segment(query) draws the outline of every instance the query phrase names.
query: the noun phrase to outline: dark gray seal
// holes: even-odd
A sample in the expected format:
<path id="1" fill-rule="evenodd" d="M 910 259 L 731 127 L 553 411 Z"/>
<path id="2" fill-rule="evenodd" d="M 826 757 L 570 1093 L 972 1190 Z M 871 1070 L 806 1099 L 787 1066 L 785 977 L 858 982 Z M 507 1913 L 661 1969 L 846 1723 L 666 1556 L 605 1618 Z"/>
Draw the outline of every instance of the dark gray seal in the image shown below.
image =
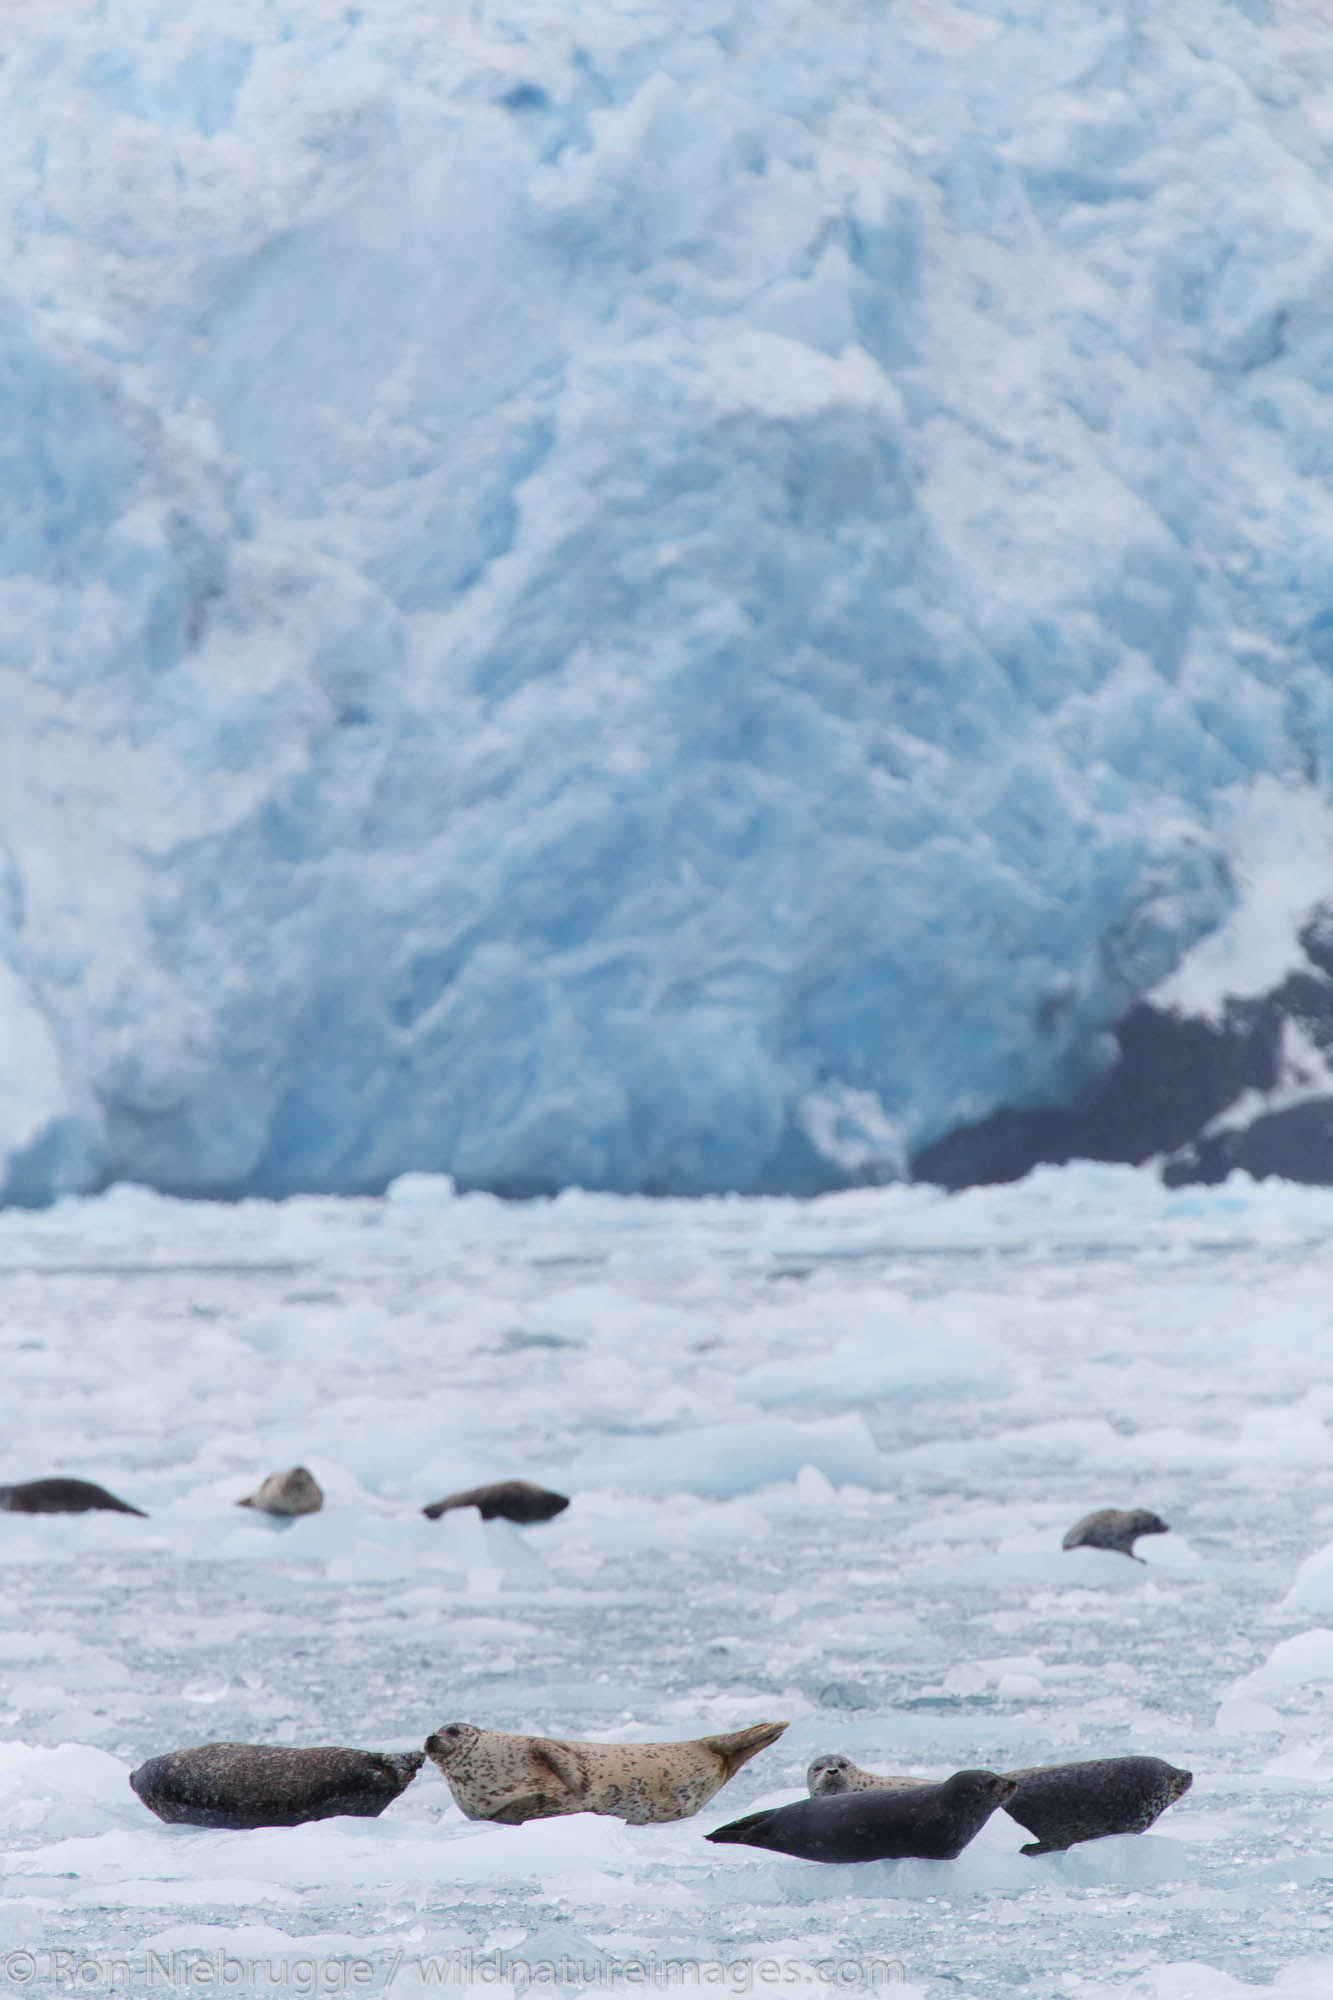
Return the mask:
<path id="1" fill-rule="evenodd" d="M 1014 1780 L 985 1770 L 964 1770 L 940 1784 L 925 1784 L 894 1791 L 876 1790 L 810 1798 L 783 1807 L 752 1813 L 705 1836 L 710 1842 L 746 1844 L 820 1862 L 837 1863 L 906 1858 L 954 1859 L 1000 1806 L 1006 1804 L 1017 1788 Z"/>
<path id="2" fill-rule="evenodd" d="M 1101 1548 L 1124 1554 L 1134 1560 L 1144 1561 L 1133 1553 L 1133 1543 L 1140 1536 L 1170 1532 L 1169 1526 L 1155 1514 L 1146 1510 L 1103 1509 L 1090 1513 L 1074 1525 L 1063 1538 L 1062 1547 L 1065 1551 L 1082 1546 Z"/>
<path id="3" fill-rule="evenodd" d="M 99 1485 L 79 1479 L 57 1476 L 14 1485 L 0 1486 L 0 1509 L 21 1513 L 81 1513 L 93 1510 L 107 1510 L 148 1518 L 143 1511 L 121 1500 Z"/>
<path id="4" fill-rule="evenodd" d="M 220 1742 L 178 1750 L 148 1760 L 130 1775 L 130 1784 L 143 1803 L 165 1822 L 204 1827 L 234 1829 L 295 1825 L 336 1816 L 376 1817 L 401 1794 L 424 1763 L 423 1752 L 381 1753 L 334 1746 L 299 1748 Z"/>
<path id="5" fill-rule="evenodd" d="M 1017 1770 L 1009 1774 L 1018 1787 L 1004 1810 L 1037 1838 L 1021 1850 L 1028 1855 L 1061 1851 L 1077 1843 L 1111 1835 L 1143 1832 L 1192 1785 L 1192 1774 L 1153 1757 L 1130 1756 Z"/>
<path id="6" fill-rule="evenodd" d="M 502 1518 L 524 1525 L 549 1520 L 569 1506 L 568 1497 L 522 1480 L 510 1480 L 455 1493 L 421 1509 L 428 1519 L 437 1519 L 447 1511 L 476 1506 L 483 1520 Z"/>

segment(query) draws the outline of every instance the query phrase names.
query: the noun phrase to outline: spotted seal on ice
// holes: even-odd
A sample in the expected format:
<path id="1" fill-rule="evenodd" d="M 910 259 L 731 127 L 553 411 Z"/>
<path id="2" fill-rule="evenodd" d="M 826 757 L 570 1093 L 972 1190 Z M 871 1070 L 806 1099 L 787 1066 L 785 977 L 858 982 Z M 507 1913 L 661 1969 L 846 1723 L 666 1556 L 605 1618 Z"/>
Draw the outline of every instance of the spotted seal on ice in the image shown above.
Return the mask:
<path id="1" fill-rule="evenodd" d="M 509 1480 L 454 1493 L 421 1509 L 428 1519 L 436 1519 L 448 1511 L 469 1507 L 476 1507 L 483 1520 L 502 1518 L 524 1525 L 550 1520 L 570 1505 L 568 1497 L 523 1480 Z"/>
<path id="2" fill-rule="evenodd" d="M 1077 1843 L 1110 1835 L 1143 1832 L 1191 1787 L 1193 1774 L 1154 1757 L 1126 1756 L 1017 1770 L 1007 1774 L 1016 1781 L 1017 1791 L 1005 1806 L 1011 1817 L 1037 1837 L 1020 1851 L 1032 1855 L 1063 1850 Z"/>
<path id="3" fill-rule="evenodd" d="M 878 1790 L 904 1790 L 917 1788 L 927 1781 L 918 1777 L 875 1774 L 858 1767 L 846 1756 L 839 1754 L 826 1754 L 814 1760 L 807 1769 L 807 1787 L 812 1797 Z"/>
<path id="4" fill-rule="evenodd" d="M 425 1751 L 443 1773 L 461 1810 L 471 1819 L 517 1824 L 532 1819 L 587 1811 L 617 1817 L 633 1825 L 680 1820 L 697 1812 L 756 1753 L 776 1741 L 788 1725 L 784 1723 L 761 1723 L 730 1733 L 674 1742 L 603 1744 L 512 1735 L 463 1723 L 448 1724 L 426 1740 Z"/>
<path id="5" fill-rule="evenodd" d="M 1062 1541 L 1062 1549 L 1067 1551 L 1077 1547 L 1087 1546 L 1119 1552 L 1137 1561 L 1144 1561 L 1133 1553 L 1133 1543 L 1140 1536 L 1170 1532 L 1169 1525 L 1153 1512 L 1142 1509 L 1102 1509 L 1090 1513 L 1077 1522 L 1065 1535 Z"/>
<path id="6" fill-rule="evenodd" d="M 0 1509 L 21 1513 L 81 1513 L 93 1510 L 108 1510 L 148 1518 L 144 1511 L 121 1500 L 96 1483 L 57 1475 L 19 1484 L 0 1486 Z"/>
<path id="7" fill-rule="evenodd" d="M 297 1517 L 320 1511 L 324 1503 L 324 1494 L 311 1473 L 304 1466 L 296 1466 L 267 1476 L 253 1494 L 237 1501 L 237 1505 L 262 1511 L 277 1517 Z"/>
<path id="8" fill-rule="evenodd" d="M 202 1827 L 236 1829 L 295 1825 L 341 1815 L 377 1817 L 408 1785 L 424 1763 L 424 1752 L 382 1753 L 335 1746 L 300 1748 L 220 1742 L 173 1751 L 150 1759 L 130 1774 L 130 1784 L 143 1803 L 163 1821 Z"/>
<path id="9" fill-rule="evenodd" d="M 707 1834 L 710 1842 L 746 1844 L 820 1862 L 837 1863 L 907 1858 L 954 1859 L 1000 1806 L 1007 1804 L 1017 1789 L 1016 1781 L 987 1770 L 959 1771 L 940 1784 L 919 1784 L 900 1790 L 873 1790 L 808 1798 L 790 1805 L 753 1813 Z"/>

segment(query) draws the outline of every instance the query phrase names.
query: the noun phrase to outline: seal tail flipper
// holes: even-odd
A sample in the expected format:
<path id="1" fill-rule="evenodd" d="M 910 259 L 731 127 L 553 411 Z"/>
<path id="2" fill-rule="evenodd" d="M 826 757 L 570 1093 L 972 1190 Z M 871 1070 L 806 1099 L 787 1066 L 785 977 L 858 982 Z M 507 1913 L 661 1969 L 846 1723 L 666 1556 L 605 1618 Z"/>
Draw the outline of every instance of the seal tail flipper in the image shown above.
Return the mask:
<path id="1" fill-rule="evenodd" d="M 786 1722 L 757 1724 L 738 1731 L 706 1737 L 702 1740 L 723 1762 L 728 1779 L 762 1749 L 777 1741 L 788 1726 Z"/>
<path id="2" fill-rule="evenodd" d="M 451 1498 L 447 1498 L 425 1506 L 420 1510 L 425 1517 L 432 1520 L 440 1518 L 444 1512 L 456 1504 Z"/>
<path id="3" fill-rule="evenodd" d="M 141 1518 L 148 1518 L 147 1512 L 113 1497 L 115 1511 L 120 1511 Z"/>
<path id="4" fill-rule="evenodd" d="M 767 1830 L 772 1817 L 772 1810 L 763 1810 L 742 1817 L 710 1832 L 705 1837 L 709 1842 L 723 1844 L 746 1844 L 764 1847 L 770 1844 L 760 1836 Z"/>

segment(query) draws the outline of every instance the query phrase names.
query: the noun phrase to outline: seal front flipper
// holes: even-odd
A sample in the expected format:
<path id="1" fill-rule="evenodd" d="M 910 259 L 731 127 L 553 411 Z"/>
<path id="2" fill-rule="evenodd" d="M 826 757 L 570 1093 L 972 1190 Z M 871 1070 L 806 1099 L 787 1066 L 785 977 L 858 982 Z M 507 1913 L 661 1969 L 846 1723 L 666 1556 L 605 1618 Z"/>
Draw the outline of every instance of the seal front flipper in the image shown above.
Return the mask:
<path id="1" fill-rule="evenodd" d="M 531 1752 L 533 1760 L 547 1767 L 573 1798 L 581 1798 L 587 1791 L 586 1776 L 576 1760 L 561 1743 L 548 1739 L 534 1739 Z"/>
<path id="2" fill-rule="evenodd" d="M 497 1823 L 516 1825 L 538 1817 L 553 1816 L 550 1798 L 538 1792 L 518 1790 L 503 1796 L 483 1815 L 468 1811 L 467 1816 L 471 1818 L 481 1817 Z"/>

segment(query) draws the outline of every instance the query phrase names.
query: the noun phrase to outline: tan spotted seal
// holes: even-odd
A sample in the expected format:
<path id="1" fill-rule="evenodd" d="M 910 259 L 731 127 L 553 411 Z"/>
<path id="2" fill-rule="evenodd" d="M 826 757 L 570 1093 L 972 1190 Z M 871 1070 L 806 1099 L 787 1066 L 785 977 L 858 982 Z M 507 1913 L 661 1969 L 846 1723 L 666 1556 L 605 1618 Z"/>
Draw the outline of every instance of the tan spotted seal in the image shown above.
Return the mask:
<path id="1" fill-rule="evenodd" d="M 474 1506 L 484 1520 L 502 1518 L 524 1525 L 549 1520 L 569 1507 L 568 1497 L 523 1480 L 514 1479 L 454 1493 L 421 1509 L 427 1519 L 437 1519 L 446 1512 Z"/>
<path id="2" fill-rule="evenodd" d="M 1008 1814 L 1038 1838 L 1021 1850 L 1032 1855 L 1063 1850 L 1073 1844 L 1110 1835 L 1143 1832 L 1192 1784 L 1192 1774 L 1153 1757 L 1129 1756 L 1012 1770 L 1001 1775 L 1015 1782 L 1014 1796 L 1004 1804 Z M 912 1789 L 920 1780 L 870 1773 L 837 1753 L 816 1758 L 808 1768 L 807 1783 L 812 1797 Z"/>
<path id="3" fill-rule="evenodd" d="M 841 1754 L 826 1754 L 814 1760 L 807 1769 L 807 1785 L 811 1797 L 877 1790 L 904 1790 L 918 1787 L 927 1781 L 918 1777 L 876 1774 L 866 1771 Z"/>
<path id="4" fill-rule="evenodd" d="M 324 1503 L 324 1494 L 312 1475 L 304 1466 L 298 1466 L 268 1475 L 254 1493 L 236 1502 L 238 1506 L 248 1507 L 279 1517 L 296 1517 L 320 1511 Z"/>
<path id="5" fill-rule="evenodd" d="M 303 1748 L 218 1742 L 170 1752 L 148 1760 L 131 1774 L 130 1784 L 143 1803 L 165 1822 L 229 1829 L 295 1825 L 336 1816 L 376 1817 L 405 1789 L 424 1763 L 424 1753 L 370 1752 L 338 1746 Z"/>
<path id="6" fill-rule="evenodd" d="M 776 1741 L 788 1725 L 784 1723 L 760 1723 L 732 1733 L 666 1743 L 598 1744 L 513 1735 L 461 1723 L 449 1724 L 426 1739 L 425 1751 L 444 1774 L 463 1813 L 471 1819 L 517 1824 L 531 1819 L 583 1812 L 615 1816 L 633 1825 L 680 1820 L 697 1812 L 756 1753 Z"/>
<path id="7" fill-rule="evenodd" d="M 707 1834 L 710 1842 L 744 1844 L 816 1861 L 834 1863 L 906 1858 L 954 1859 L 998 1808 L 1012 1798 L 1017 1788 L 1013 1778 L 978 1769 L 959 1771 L 940 1784 L 925 1783 L 894 1791 L 880 1789 L 811 1797 L 783 1807 L 753 1813 Z"/>
<path id="8" fill-rule="evenodd" d="M 96 1483 L 70 1477 L 56 1476 L 13 1485 L 0 1486 L 0 1510 L 22 1513 L 81 1513 L 93 1510 L 113 1511 L 147 1518 L 143 1511 L 121 1500 Z"/>
<path id="9" fill-rule="evenodd" d="M 1137 1561 L 1144 1561 L 1133 1554 L 1133 1543 L 1140 1536 L 1170 1532 L 1169 1526 L 1154 1513 L 1143 1509 L 1102 1509 L 1090 1513 L 1077 1522 L 1065 1535 L 1062 1541 L 1062 1549 L 1067 1551 L 1077 1547 L 1087 1546 L 1119 1552 Z"/>

